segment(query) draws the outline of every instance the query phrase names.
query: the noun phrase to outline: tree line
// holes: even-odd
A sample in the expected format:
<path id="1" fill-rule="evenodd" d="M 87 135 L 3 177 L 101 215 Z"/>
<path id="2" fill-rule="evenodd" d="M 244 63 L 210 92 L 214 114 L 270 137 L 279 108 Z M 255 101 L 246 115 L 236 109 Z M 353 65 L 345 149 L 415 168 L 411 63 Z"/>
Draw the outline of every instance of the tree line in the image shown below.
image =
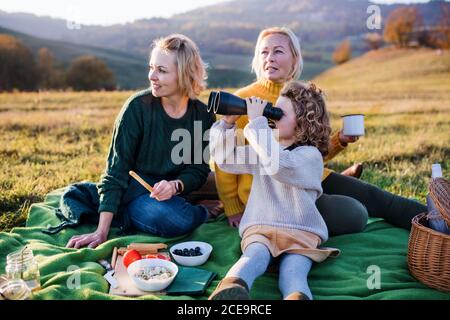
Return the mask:
<path id="1" fill-rule="evenodd" d="M 417 47 L 426 47 L 438 49 L 450 49 L 450 10 L 448 6 L 442 6 L 441 17 L 437 24 L 433 27 L 425 26 L 423 18 L 418 9 L 412 6 L 398 8 L 392 11 L 387 18 L 382 35 L 378 33 L 367 33 L 364 37 L 365 42 L 370 50 L 377 50 L 386 44 L 390 44 L 398 48 Z M 351 59 L 351 44 L 349 40 L 345 38 L 336 48 L 332 57 L 334 64 L 340 64 L 345 63 Z"/>
<path id="2" fill-rule="evenodd" d="M 102 60 L 92 56 L 82 56 L 75 59 L 66 67 L 57 61 L 50 50 L 46 48 L 40 48 L 35 58 L 30 50 L 19 39 L 7 34 L 0 34 L 0 91 L 11 91 L 15 89 L 25 91 L 29 90 L 70 89 L 78 91 L 85 90 L 113 90 L 117 88 L 116 80 L 114 74 Z M 394 10 L 388 16 L 384 25 L 383 33 L 369 33 L 363 36 L 369 50 L 376 50 L 388 44 L 398 47 L 424 46 L 433 48 L 450 49 L 450 7 L 442 5 L 440 18 L 433 27 L 425 26 L 423 18 L 417 8 L 413 6 L 401 7 Z M 244 40 L 231 37 L 221 43 L 230 53 L 241 54 L 251 54 L 254 45 Z M 352 59 L 352 51 L 350 39 L 346 39 L 335 47 L 332 59 L 337 65 Z M 311 61 L 320 62 L 322 55 L 316 55 L 306 52 L 304 57 Z M 256 30 L 243 28 L 242 33 L 251 33 Z"/>
<path id="3" fill-rule="evenodd" d="M 40 48 L 35 58 L 30 49 L 23 44 L 20 40 L 13 36 L 6 34 L 0 34 L 0 92 L 18 90 L 23 91 L 44 90 L 55 89 L 64 90 L 71 89 L 77 91 L 110 90 L 115 90 L 117 86 L 114 74 L 102 60 L 94 56 L 86 55 L 78 57 L 71 61 L 67 68 L 62 64 L 57 61 L 51 51 L 46 48 Z"/>

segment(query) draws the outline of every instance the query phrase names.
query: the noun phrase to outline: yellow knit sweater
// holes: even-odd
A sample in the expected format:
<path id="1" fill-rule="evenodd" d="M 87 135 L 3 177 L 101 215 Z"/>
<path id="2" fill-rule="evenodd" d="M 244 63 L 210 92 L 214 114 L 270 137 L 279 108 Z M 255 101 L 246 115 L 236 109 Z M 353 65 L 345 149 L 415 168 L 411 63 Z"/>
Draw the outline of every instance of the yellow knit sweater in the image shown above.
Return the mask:
<path id="1" fill-rule="evenodd" d="M 247 203 L 252 182 L 252 176 L 247 174 L 238 175 L 226 173 L 221 170 L 214 163 L 214 168 L 218 193 L 220 198 L 223 202 L 226 216 L 231 216 L 243 212 Z M 255 96 L 268 101 L 274 104 L 278 98 L 283 85 L 266 80 L 258 81 L 237 91 L 235 95 L 244 98 Z M 323 161 L 328 161 L 345 148 L 339 141 L 339 132 L 336 132 L 330 139 L 329 153 Z M 248 116 L 241 116 L 236 123 L 237 128 L 243 129 L 248 124 Z M 325 168 L 322 181 L 333 171 Z"/>

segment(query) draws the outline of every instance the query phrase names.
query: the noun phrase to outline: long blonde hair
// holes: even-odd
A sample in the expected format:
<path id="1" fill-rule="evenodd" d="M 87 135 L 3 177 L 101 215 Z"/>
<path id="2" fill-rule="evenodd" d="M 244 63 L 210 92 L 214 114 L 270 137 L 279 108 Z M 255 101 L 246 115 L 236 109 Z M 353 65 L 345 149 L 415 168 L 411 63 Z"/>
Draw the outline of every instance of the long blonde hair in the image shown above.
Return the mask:
<path id="1" fill-rule="evenodd" d="M 196 99 L 199 94 L 206 88 L 206 83 L 207 75 L 206 70 L 207 66 L 202 59 L 197 45 L 189 37 L 179 34 L 172 34 L 172 35 L 154 40 L 152 44 L 152 50 L 157 47 L 167 52 L 174 52 L 176 57 L 176 62 L 178 74 L 178 84 L 183 94 L 187 95 L 192 99 Z"/>
<path id="2" fill-rule="evenodd" d="M 268 36 L 274 34 L 280 34 L 286 36 L 289 40 L 289 44 L 292 55 L 295 60 L 293 67 L 288 80 L 295 80 L 299 79 L 303 69 L 303 58 L 302 58 L 300 42 L 299 40 L 292 30 L 286 27 L 273 27 L 262 30 L 259 34 L 255 48 L 254 56 L 252 62 L 252 71 L 256 74 L 257 80 L 261 80 L 264 78 L 263 74 L 262 65 L 260 62 L 260 53 L 261 49 L 260 47 L 263 39 Z"/>

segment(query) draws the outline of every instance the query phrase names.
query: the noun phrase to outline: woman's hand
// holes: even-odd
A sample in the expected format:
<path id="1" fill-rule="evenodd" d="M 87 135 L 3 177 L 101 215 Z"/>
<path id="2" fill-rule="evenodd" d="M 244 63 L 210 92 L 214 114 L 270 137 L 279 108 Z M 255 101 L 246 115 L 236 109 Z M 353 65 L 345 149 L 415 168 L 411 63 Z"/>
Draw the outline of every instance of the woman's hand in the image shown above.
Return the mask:
<path id="1" fill-rule="evenodd" d="M 252 97 L 250 98 L 246 98 L 247 109 L 247 113 L 250 120 L 252 120 L 258 117 L 263 115 L 264 108 L 266 107 L 267 103 L 268 102 L 257 97 Z"/>
<path id="2" fill-rule="evenodd" d="M 108 235 L 102 232 L 96 231 L 96 232 L 88 234 L 80 235 L 75 236 L 70 239 L 66 246 L 68 248 L 73 248 L 78 249 L 82 247 L 87 246 L 90 248 L 95 248 L 99 245 L 106 241 Z"/>
<path id="3" fill-rule="evenodd" d="M 97 230 L 93 233 L 74 236 L 70 239 L 66 246 L 68 248 L 74 248 L 78 249 L 82 247 L 87 246 L 90 248 L 95 248 L 106 241 L 109 233 L 110 227 L 114 214 L 111 212 L 100 212 L 99 224 Z"/>
<path id="4" fill-rule="evenodd" d="M 232 216 L 228 217 L 228 222 L 231 227 L 235 227 L 238 228 L 243 215 L 242 213 L 239 213 Z"/>
<path id="5" fill-rule="evenodd" d="M 162 180 L 154 185 L 153 187 L 154 191 L 151 193 L 150 197 L 155 199 L 159 201 L 163 201 L 171 199 L 176 193 L 176 188 L 174 180 L 170 182 L 165 180 Z"/>
<path id="6" fill-rule="evenodd" d="M 347 146 L 348 143 L 352 143 L 356 142 L 359 138 L 358 136 L 347 136 L 343 134 L 343 130 L 342 129 L 339 133 L 339 139 L 340 143 L 344 146 Z"/>

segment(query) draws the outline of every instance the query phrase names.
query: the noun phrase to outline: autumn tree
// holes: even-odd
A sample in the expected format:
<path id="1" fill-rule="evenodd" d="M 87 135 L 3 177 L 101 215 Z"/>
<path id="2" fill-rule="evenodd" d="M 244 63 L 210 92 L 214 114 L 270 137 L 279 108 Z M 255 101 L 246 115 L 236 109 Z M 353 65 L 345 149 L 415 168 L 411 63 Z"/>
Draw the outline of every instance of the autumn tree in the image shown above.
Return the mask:
<path id="1" fill-rule="evenodd" d="M 414 32 L 420 32 L 419 29 L 424 27 L 423 18 L 420 13 L 416 7 L 409 6 L 407 7 L 401 7 L 396 9 L 391 12 L 387 18 L 383 36 L 386 42 L 391 43 L 399 47 L 407 47 L 414 38 Z"/>
<path id="2" fill-rule="evenodd" d="M 39 74 L 40 81 L 39 86 L 40 89 L 58 89 L 64 87 L 64 76 L 65 78 L 64 70 L 57 63 L 53 55 L 49 49 L 45 48 L 41 48 L 38 52 L 37 63 Z"/>
<path id="3" fill-rule="evenodd" d="M 436 37 L 436 41 L 437 47 L 444 49 L 450 49 L 450 6 L 443 2 L 442 7 L 440 22 L 438 27 L 439 31 Z"/>
<path id="4" fill-rule="evenodd" d="M 35 61 L 31 52 L 21 41 L 14 37 L 6 34 L 0 34 L 0 91 L 10 91 L 14 89 L 25 90 L 35 90 L 38 82 L 38 75 Z"/>
<path id="5" fill-rule="evenodd" d="M 346 39 L 337 46 L 332 56 L 333 62 L 336 64 L 341 64 L 346 62 L 350 60 L 351 58 L 351 45 L 349 39 Z"/>
<path id="6" fill-rule="evenodd" d="M 441 5 L 441 15 L 437 22 L 427 30 L 420 34 L 418 41 L 421 45 L 426 46 L 433 48 L 446 49 L 450 49 L 450 4 L 443 2 Z"/>
<path id="7" fill-rule="evenodd" d="M 85 55 L 77 58 L 73 60 L 67 72 L 66 78 L 67 84 L 75 90 L 79 91 L 108 90 L 113 90 L 116 86 L 114 74 L 102 60 L 93 56 Z"/>

